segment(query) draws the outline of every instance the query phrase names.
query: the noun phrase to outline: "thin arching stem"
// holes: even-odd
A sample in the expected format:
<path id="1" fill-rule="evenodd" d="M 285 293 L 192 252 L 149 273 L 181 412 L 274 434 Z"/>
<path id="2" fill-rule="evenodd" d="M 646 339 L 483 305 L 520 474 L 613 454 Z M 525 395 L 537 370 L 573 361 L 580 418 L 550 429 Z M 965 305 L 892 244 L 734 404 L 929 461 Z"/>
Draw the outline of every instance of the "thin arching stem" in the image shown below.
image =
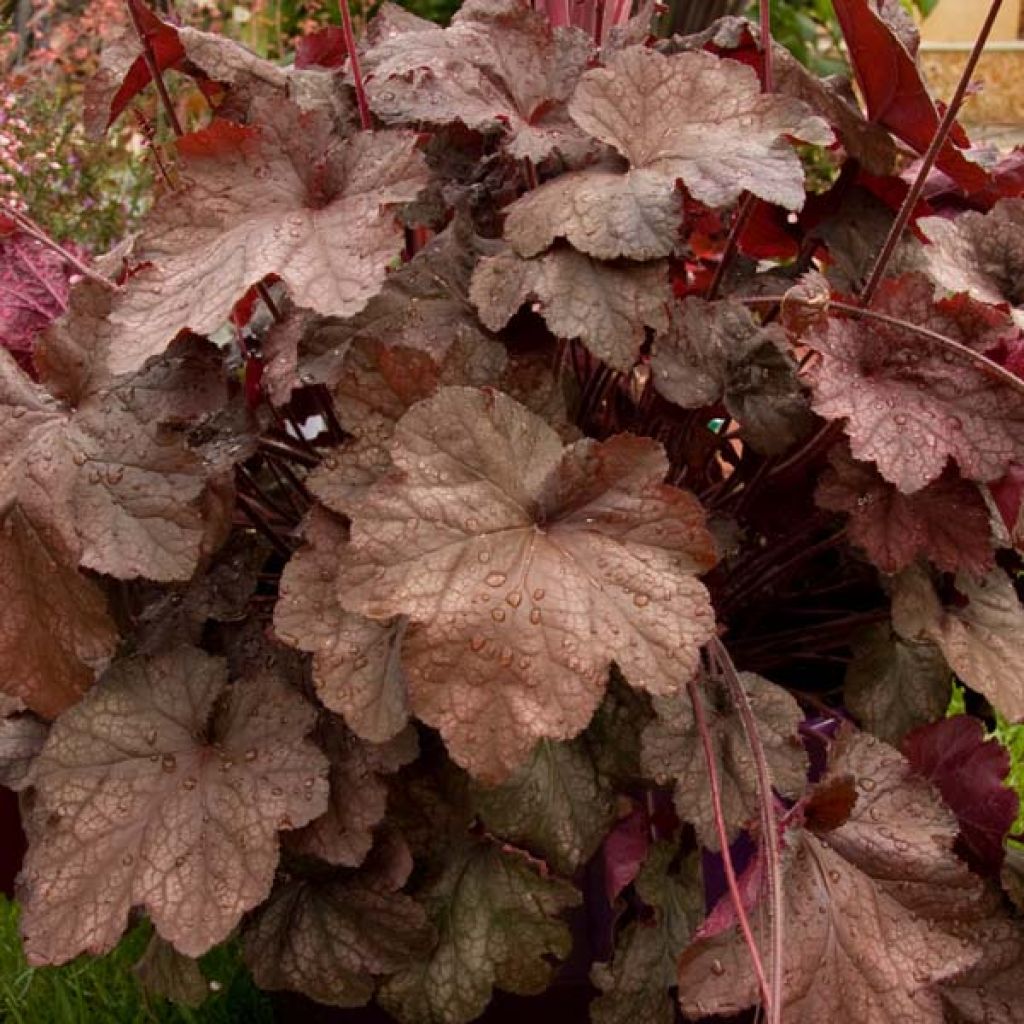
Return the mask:
<path id="1" fill-rule="evenodd" d="M 766 1017 L 769 1024 L 782 1024 L 783 940 L 785 925 L 779 836 L 770 771 L 751 705 L 729 654 L 721 640 L 717 636 L 708 643 L 708 652 L 721 677 L 725 682 L 732 701 L 738 712 L 755 764 L 762 832 L 761 843 L 766 871 L 770 912 L 770 964 L 769 997 L 766 1001 Z"/>
<path id="2" fill-rule="evenodd" d="M 950 134 L 964 100 L 973 75 L 1001 6 L 1003 0 L 992 0 L 989 10 L 963 71 L 955 92 L 923 159 L 916 178 L 903 202 L 891 227 L 860 298 L 863 306 L 870 306 L 897 246 L 920 198 L 929 175 Z"/>
<path id="3" fill-rule="evenodd" d="M 855 319 L 864 319 L 884 324 L 935 343 L 971 362 L 974 367 L 996 378 L 1003 383 L 1024 395 L 1024 381 L 1008 370 L 988 357 L 955 340 L 930 329 L 879 311 L 838 301 L 832 300 L 829 308 Z M 738 297 L 737 301 L 750 307 L 775 305 L 782 301 L 783 296 L 757 296 L 753 297 Z"/>
<path id="4" fill-rule="evenodd" d="M 747 945 L 764 1003 L 768 1005 L 770 1001 L 769 989 L 760 956 L 741 895 L 732 860 L 725 823 L 716 761 L 699 687 L 695 678 L 688 683 L 688 692 L 693 707 L 695 723 L 701 740 L 708 776 L 714 821 L 721 851 L 726 880 L 740 929 Z"/>
<path id="5" fill-rule="evenodd" d="M 45 230 L 24 214 L 5 203 L 0 202 L 0 214 L 12 220 L 19 229 L 57 254 L 79 273 L 98 284 L 112 291 L 118 291 L 118 285 L 108 279 L 90 267 L 48 235 Z"/>

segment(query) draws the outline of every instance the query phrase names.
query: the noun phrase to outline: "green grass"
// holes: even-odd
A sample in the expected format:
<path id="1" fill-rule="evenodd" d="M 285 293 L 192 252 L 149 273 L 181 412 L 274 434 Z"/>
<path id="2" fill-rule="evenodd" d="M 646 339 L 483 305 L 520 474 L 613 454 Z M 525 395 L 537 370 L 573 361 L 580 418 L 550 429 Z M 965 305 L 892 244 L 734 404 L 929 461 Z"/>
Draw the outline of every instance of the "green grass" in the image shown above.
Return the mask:
<path id="1" fill-rule="evenodd" d="M 238 1024 L 273 1024 L 273 1014 L 268 1001 L 254 986 L 240 958 L 237 945 L 229 944 L 209 952 L 199 963 L 212 986 L 211 994 L 198 1010 L 179 1007 L 161 999 L 147 998 L 130 969 L 146 947 L 152 927 L 145 923 L 131 930 L 112 952 L 102 957 L 82 957 L 62 967 L 31 968 L 25 962 L 18 933 L 18 908 L 11 902 L 0 896 L 0 1020 L 7 1024 Z"/>

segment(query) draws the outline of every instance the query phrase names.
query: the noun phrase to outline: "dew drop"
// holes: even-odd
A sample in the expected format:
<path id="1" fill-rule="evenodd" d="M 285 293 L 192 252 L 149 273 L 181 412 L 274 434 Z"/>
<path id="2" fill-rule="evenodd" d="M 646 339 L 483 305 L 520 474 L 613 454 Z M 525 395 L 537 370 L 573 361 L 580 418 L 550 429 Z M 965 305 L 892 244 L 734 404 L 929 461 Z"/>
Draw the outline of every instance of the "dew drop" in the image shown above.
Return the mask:
<path id="1" fill-rule="evenodd" d="M 477 558 L 480 563 L 485 564 L 490 560 L 490 551 L 482 550 L 478 552 Z"/>
<path id="2" fill-rule="evenodd" d="M 638 593 L 633 596 L 633 602 L 635 606 L 642 608 L 649 604 L 650 599 L 647 594 Z"/>
<path id="3" fill-rule="evenodd" d="M 499 587 L 505 584 L 507 578 L 506 574 L 498 572 L 491 572 L 485 579 L 486 584 L 491 587 Z"/>
<path id="4" fill-rule="evenodd" d="M 518 591 L 513 591 L 506 595 L 505 600 L 512 608 L 518 608 L 522 601 L 522 594 Z"/>
<path id="5" fill-rule="evenodd" d="M 512 649 L 508 647 L 503 647 L 499 655 L 499 663 L 506 668 L 512 665 L 514 658 Z"/>
<path id="6" fill-rule="evenodd" d="M 538 588 L 533 591 L 533 599 L 538 602 L 544 599 L 545 591 L 543 588 Z"/>
<path id="7" fill-rule="evenodd" d="M 714 959 L 711 965 L 711 972 L 719 977 L 725 974 L 725 968 L 719 959 Z"/>
<path id="8" fill-rule="evenodd" d="M 163 756 L 161 763 L 162 770 L 169 773 L 175 771 L 177 766 L 175 757 L 171 753 Z"/>
<path id="9" fill-rule="evenodd" d="M 122 865 L 126 867 L 130 867 L 134 862 L 134 856 L 130 853 L 126 853 L 122 856 L 121 861 Z"/>
<path id="10" fill-rule="evenodd" d="M 88 461 L 88 459 L 85 453 L 77 450 L 72 456 L 72 460 L 75 465 L 81 467 Z"/>
<path id="11" fill-rule="evenodd" d="M 191 791 L 195 789 L 197 785 L 197 780 L 192 777 L 186 777 L 182 783 L 183 788 L 188 791 Z"/>
<path id="12" fill-rule="evenodd" d="M 492 619 L 496 622 L 500 622 L 504 621 L 506 616 L 504 610 L 499 608 L 495 608 L 491 610 L 491 615 Z"/>
<path id="13" fill-rule="evenodd" d="M 486 643 L 485 637 L 481 634 L 477 633 L 472 636 L 469 643 L 470 649 L 474 652 L 478 652 L 482 650 Z"/>
<path id="14" fill-rule="evenodd" d="M 540 624 L 542 617 L 541 612 L 539 608 L 534 607 L 530 612 L 529 617 L 530 622 L 535 625 Z"/>

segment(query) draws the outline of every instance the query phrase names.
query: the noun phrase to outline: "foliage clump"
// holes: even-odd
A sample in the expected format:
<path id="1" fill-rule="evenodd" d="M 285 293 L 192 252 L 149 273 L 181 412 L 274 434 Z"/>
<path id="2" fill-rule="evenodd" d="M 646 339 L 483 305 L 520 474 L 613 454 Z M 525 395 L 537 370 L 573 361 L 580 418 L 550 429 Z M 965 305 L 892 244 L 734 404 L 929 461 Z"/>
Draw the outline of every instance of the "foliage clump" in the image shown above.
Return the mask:
<path id="1" fill-rule="evenodd" d="M 376 1002 L 404 1024 L 462 1024 L 483 1015 L 495 989 L 537 998 L 577 959 L 596 987 L 594 1021 L 699 1019 L 764 1006 L 771 1021 L 1020 1022 L 1024 947 L 1017 859 L 1004 853 L 1019 801 L 1003 782 L 1011 764 L 973 716 L 941 720 L 954 673 L 999 726 L 1024 720 L 1024 616 L 1019 589 L 1024 412 L 1014 221 L 1024 200 L 1017 155 L 983 164 L 919 79 L 912 28 L 897 3 L 836 2 L 867 107 L 798 65 L 747 21 L 727 17 L 699 36 L 653 39 L 650 11 L 614 6 L 545 13 L 511 0 L 467 0 L 445 30 L 386 4 L 357 42 L 349 25 L 310 38 L 293 66 L 270 63 L 220 35 L 171 24 L 130 0 L 135 32 L 106 50 L 91 94 L 95 118 L 114 124 L 148 88 L 196 89 L 211 109 L 195 127 L 165 108 L 177 138 L 158 152 L 163 186 L 137 236 L 87 265 L 16 212 L 0 223 L 9 287 L 0 310 L 21 332 L 0 358 L 1 780 L 20 792 L 29 848 L 18 885 L 26 956 L 37 965 L 110 950 L 140 909 L 156 927 L 144 971 L 157 991 L 186 994 L 197 956 L 235 936 L 258 985 L 346 1008 Z M 25 313 L 56 265 L 59 302 Z M 825 191 L 807 196 L 806 167 L 832 164 Z"/>

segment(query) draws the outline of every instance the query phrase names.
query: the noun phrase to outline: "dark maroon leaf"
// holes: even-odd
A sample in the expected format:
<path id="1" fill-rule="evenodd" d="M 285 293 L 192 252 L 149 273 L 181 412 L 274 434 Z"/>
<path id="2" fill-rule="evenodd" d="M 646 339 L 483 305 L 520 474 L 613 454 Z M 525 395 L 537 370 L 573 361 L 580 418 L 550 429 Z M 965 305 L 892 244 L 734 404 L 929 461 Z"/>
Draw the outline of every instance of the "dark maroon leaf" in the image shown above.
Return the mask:
<path id="1" fill-rule="evenodd" d="M 972 865 L 986 874 L 997 876 L 1003 861 L 1005 836 L 1016 819 L 1019 808 L 1019 796 L 1005 781 L 1010 769 L 1010 754 L 996 739 L 985 739 L 985 731 L 981 722 L 966 715 L 961 715 L 915 729 L 903 739 L 902 751 L 917 772 L 930 780 L 938 789 L 946 803 L 957 816 Z"/>
<path id="2" fill-rule="evenodd" d="M 819 483 L 814 497 L 820 507 L 849 513 L 848 528 L 850 540 L 865 550 L 871 561 L 885 573 L 896 573 L 910 565 L 921 554 L 945 571 L 984 573 L 994 566 L 994 558 L 988 509 L 977 486 L 960 478 L 955 469 L 948 468 L 940 478 L 912 494 L 905 494 L 886 480 L 870 464 L 854 461 L 844 447 L 836 447 L 830 455 L 831 464 Z"/>

